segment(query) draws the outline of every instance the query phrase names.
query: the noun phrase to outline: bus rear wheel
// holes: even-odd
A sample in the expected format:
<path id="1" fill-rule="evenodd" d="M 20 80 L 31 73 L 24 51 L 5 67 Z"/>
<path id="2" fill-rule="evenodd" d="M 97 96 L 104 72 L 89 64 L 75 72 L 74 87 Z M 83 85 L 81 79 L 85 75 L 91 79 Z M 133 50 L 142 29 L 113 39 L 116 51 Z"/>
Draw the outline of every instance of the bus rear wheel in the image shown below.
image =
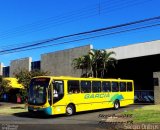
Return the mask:
<path id="1" fill-rule="evenodd" d="M 71 104 L 69 104 L 66 108 L 66 115 L 70 116 L 74 114 L 75 112 L 75 107 Z"/>
<path id="2" fill-rule="evenodd" d="M 114 105 L 114 109 L 117 110 L 120 108 L 120 104 L 118 100 L 115 100 Z"/>

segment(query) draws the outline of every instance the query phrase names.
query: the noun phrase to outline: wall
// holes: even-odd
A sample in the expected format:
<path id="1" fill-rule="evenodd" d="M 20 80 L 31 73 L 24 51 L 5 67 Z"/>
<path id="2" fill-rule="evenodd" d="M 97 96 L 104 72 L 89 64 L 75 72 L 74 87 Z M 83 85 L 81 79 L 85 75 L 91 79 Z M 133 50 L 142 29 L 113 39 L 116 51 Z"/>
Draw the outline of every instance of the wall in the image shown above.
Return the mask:
<path id="1" fill-rule="evenodd" d="M 81 75 L 81 70 L 74 70 L 72 65 L 71 65 L 74 58 L 75 58 L 79 57 L 88 53 L 90 49 L 94 49 L 92 47 L 92 45 L 86 45 L 88 46 L 76 47 L 78 48 L 69 49 L 61 51 L 45 54 L 42 54 L 41 57 L 41 70 L 50 72 L 49 76 L 50 75 L 59 76 L 75 76 L 80 77 Z"/>
<path id="2" fill-rule="evenodd" d="M 0 62 L 0 75 L 3 75 L 3 63 Z"/>
<path id="3" fill-rule="evenodd" d="M 21 70 L 25 69 L 29 71 L 31 70 L 31 66 L 32 58 L 30 57 L 27 58 L 19 59 L 11 61 L 10 66 L 10 77 L 14 77 L 14 73 L 20 72 Z"/>
<path id="4" fill-rule="evenodd" d="M 158 80 L 156 82 L 156 84 L 154 81 L 154 96 L 155 104 L 160 104 L 160 72 L 153 72 L 153 78 Z"/>
<path id="5" fill-rule="evenodd" d="M 115 58 L 119 59 L 117 60 L 124 59 L 132 58 L 136 57 L 147 56 L 151 55 L 160 54 L 160 40 L 158 40 L 154 41 L 146 42 L 142 43 L 132 44 L 127 46 L 123 46 L 114 48 L 106 49 L 106 50 L 110 51 L 114 51 L 116 54 Z"/>

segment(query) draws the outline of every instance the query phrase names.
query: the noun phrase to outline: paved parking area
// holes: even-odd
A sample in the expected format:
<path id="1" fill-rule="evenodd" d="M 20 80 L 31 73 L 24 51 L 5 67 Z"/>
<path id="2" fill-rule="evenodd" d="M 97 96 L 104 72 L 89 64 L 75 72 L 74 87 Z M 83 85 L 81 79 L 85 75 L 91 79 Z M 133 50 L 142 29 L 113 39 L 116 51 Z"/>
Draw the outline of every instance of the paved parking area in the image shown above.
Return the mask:
<path id="1" fill-rule="evenodd" d="M 108 124 L 104 124 L 106 118 L 105 116 L 111 115 L 118 114 L 124 111 L 137 108 L 142 107 L 142 105 L 131 105 L 129 106 L 125 107 L 118 109 L 120 110 L 106 109 L 102 110 L 85 112 L 76 114 L 76 115 L 71 116 L 59 115 L 54 116 L 49 116 L 30 114 L 26 111 L 22 112 L 17 111 L 19 112 L 14 111 L 13 113 L 8 114 L 4 114 L 0 115 L 0 124 L 18 125 L 20 129 L 27 129 L 31 128 L 40 129 L 58 129 L 66 129 L 66 128 L 74 130 L 83 129 L 83 130 L 88 129 L 96 130 L 101 129 L 106 129 L 105 127 L 109 125 L 110 128 L 112 126 Z M 0 106 L 1 107 L 15 106 L 24 105 L 22 104 L 5 104 L 5 103 Z"/>

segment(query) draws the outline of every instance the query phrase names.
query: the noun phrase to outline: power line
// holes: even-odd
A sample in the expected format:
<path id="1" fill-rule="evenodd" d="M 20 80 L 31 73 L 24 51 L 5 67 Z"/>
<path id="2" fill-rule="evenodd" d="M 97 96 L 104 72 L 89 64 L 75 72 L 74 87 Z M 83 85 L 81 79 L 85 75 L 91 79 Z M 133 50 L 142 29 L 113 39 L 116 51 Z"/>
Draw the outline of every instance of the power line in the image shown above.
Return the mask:
<path id="1" fill-rule="evenodd" d="M 9 30 L 5 32 L 1 32 L 0 34 L 0 38 L 1 40 L 4 39 L 9 38 L 13 36 L 20 36 L 29 33 L 29 34 L 32 33 L 44 30 L 46 30 L 50 27 L 52 26 L 52 28 L 56 26 L 68 23 L 82 19 L 84 19 L 89 18 L 94 16 L 99 15 L 98 10 L 98 5 L 99 5 L 98 3 L 94 5 L 93 6 L 81 9 L 74 12 L 69 13 L 65 14 L 65 15 L 48 18 L 47 20 L 44 20 L 30 24 L 29 24 L 25 26 L 18 27 L 13 30 Z M 114 0 L 116 1 L 109 1 L 101 2 L 101 6 L 100 11 L 101 9 L 101 14 L 107 13 L 106 14 L 117 10 L 122 9 L 141 4 L 152 1 L 150 0 L 136 1 L 129 0 L 125 1 L 120 1 Z"/>
<path id="2" fill-rule="evenodd" d="M 136 28 L 134 29 L 130 29 L 121 31 L 108 34 L 99 35 L 97 36 L 93 36 L 85 38 L 77 39 L 69 41 L 62 42 L 48 45 L 41 46 L 27 49 L 19 50 L 15 50 L 13 51 L 0 54 L 0 55 L 12 53 L 24 51 L 26 51 L 38 49 L 46 47 L 53 46 L 61 45 L 73 42 L 77 42 L 85 40 L 92 39 L 100 37 L 103 37 L 109 35 L 113 35 L 121 33 L 129 32 L 130 31 L 134 31 L 142 29 L 156 27 L 156 26 L 160 26 L 160 24 L 154 24 L 156 25 L 151 25 L 143 27 Z"/>
<path id="3" fill-rule="evenodd" d="M 74 34 L 63 36 L 55 38 L 48 39 L 41 42 L 41 40 L 39 44 L 39 42 L 36 42 L 36 44 L 33 44 L 33 43 L 29 45 L 26 45 L 26 43 L 25 44 L 26 46 L 25 47 L 23 42 L 23 46 L 20 48 L 16 48 L 19 49 L 26 47 L 35 46 L 42 44 L 44 41 L 48 42 L 49 41 L 53 41 L 66 38 L 70 37 L 77 36 L 85 34 L 85 35 L 88 34 L 89 34 L 101 31 L 115 29 L 113 28 L 117 28 L 130 25 L 135 24 L 144 23 L 145 22 L 152 21 L 153 23 L 153 20 L 159 20 L 160 17 L 159 16 L 157 17 L 151 18 L 143 20 L 141 20 L 137 21 L 124 24 L 113 26 L 99 29 L 88 31 Z"/>
<path id="4" fill-rule="evenodd" d="M 53 45 L 60 45 L 64 43 L 71 43 L 69 42 L 84 40 L 99 37 L 110 35 L 119 34 L 117 33 L 122 33 L 130 31 L 134 31 L 136 30 L 148 28 L 155 27 L 160 25 L 160 21 L 157 20 L 160 20 L 160 16 L 158 16 L 156 17 L 150 18 L 137 21 L 127 23 L 114 26 L 103 28 L 98 29 L 89 31 L 72 34 L 58 37 L 44 40 L 39 41 L 35 42 L 31 42 L 33 43 L 29 45 L 25 45 L 14 48 L 6 49 L 0 51 L 0 55 L 2 55 L 8 53 L 18 52 L 28 50 L 34 49 L 41 48 Z M 48 43 L 52 43 L 50 42 L 54 42 L 53 44 L 47 45 Z M 139 27 L 134 27 L 135 25 Z M 126 26 L 127 28 L 127 29 L 125 28 Z M 72 39 L 74 40 L 69 40 Z M 146 24 L 147 23 L 149 24 Z M 57 42 L 59 43 L 56 43 Z"/>

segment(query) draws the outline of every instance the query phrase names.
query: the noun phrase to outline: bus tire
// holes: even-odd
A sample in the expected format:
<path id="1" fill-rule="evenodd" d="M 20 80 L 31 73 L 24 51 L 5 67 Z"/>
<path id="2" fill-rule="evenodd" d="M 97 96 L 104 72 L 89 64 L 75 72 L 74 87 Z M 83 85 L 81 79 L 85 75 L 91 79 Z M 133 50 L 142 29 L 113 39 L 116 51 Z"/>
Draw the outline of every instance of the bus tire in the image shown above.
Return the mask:
<path id="1" fill-rule="evenodd" d="M 66 107 L 66 115 L 69 116 L 73 115 L 75 113 L 75 109 L 74 105 L 70 104 Z"/>
<path id="2" fill-rule="evenodd" d="M 114 109 L 117 110 L 121 107 L 120 106 L 119 100 L 115 100 L 114 105 Z"/>

